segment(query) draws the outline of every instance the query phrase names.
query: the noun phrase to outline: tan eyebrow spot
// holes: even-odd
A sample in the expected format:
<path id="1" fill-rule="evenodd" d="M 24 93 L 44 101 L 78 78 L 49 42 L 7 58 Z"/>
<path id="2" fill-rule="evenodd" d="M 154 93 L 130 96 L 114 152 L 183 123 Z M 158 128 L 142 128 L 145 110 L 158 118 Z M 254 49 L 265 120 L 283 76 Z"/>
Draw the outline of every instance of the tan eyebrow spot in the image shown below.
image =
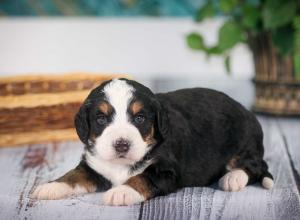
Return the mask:
<path id="1" fill-rule="evenodd" d="M 131 110 L 133 114 L 135 114 L 139 112 L 143 107 L 143 105 L 140 101 L 136 101 L 132 103 L 130 107 Z"/>
<path id="2" fill-rule="evenodd" d="M 112 111 L 112 107 L 109 103 L 105 102 L 104 102 L 100 104 L 99 107 L 100 111 L 105 114 L 107 115 Z"/>

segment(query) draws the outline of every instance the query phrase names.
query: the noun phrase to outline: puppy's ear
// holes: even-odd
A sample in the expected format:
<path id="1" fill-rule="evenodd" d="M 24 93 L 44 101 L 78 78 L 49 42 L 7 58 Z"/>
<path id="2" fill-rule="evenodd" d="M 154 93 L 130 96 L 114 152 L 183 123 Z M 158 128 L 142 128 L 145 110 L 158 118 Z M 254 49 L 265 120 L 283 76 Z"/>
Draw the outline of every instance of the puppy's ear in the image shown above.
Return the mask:
<path id="1" fill-rule="evenodd" d="M 90 133 L 90 129 L 88 117 L 88 108 L 90 104 L 88 99 L 82 105 L 79 110 L 75 117 L 75 125 L 76 131 L 81 141 L 88 146 L 88 142 Z"/>
<path id="2" fill-rule="evenodd" d="M 156 111 L 156 119 L 157 127 L 159 131 L 159 132 L 164 139 L 166 138 L 168 133 L 169 127 L 169 121 L 168 117 L 167 110 L 157 99 L 154 100 Z"/>

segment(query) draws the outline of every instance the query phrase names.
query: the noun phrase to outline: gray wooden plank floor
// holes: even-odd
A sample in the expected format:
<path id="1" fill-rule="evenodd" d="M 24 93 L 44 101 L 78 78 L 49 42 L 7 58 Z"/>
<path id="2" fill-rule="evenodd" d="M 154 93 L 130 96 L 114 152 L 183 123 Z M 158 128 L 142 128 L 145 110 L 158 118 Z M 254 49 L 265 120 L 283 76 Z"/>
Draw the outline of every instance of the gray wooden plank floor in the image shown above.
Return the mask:
<path id="1" fill-rule="evenodd" d="M 78 196 L 63 200 L 49 201 L 38 201 L 27 198 L 29 194 L 36 185 L 56 178 L 75 166 L 79 162 L 82 151 L 82 144 L 78 142 L 50 143 L 49 144 L 25 146 L 18 148 L 6 148 L 0 149 L 0 171 L 1 175 L 0 188 L 0 219 L 111 219 L 256 219 L 300 219 L 299 181 L 300 167 L 300 119 L 282 119 L 267 117 L 259 117 L 265 133 L 265 157 L 275 178 L 275 187 L 269 191 L 261 188 L 259 184 L 248 187 L 240 192 L 229 193 L 218 190 L 216 186 L 206 187 L 185 188 L 168 196 L 156 198 L 141 204 L 128 207 L 107 207 L 102 204 L 101 193 L 96 193 L 82 196 Z"/>

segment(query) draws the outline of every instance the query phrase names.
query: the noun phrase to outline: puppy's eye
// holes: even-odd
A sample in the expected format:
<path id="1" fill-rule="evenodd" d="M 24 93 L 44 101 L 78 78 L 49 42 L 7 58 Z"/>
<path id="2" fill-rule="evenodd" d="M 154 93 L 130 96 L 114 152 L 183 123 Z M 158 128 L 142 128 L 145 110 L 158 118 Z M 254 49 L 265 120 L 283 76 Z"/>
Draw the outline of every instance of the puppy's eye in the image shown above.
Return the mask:
<path id="1" fill-rule="evenodd" d="M 145 117 L 142 115 L 138 115 L 134 117 L 134 122 L 137 124 L 141 124 L 145 121 Z"/>
<path id="2" fill-rule="evenodd" d="M 97 119 L 97 123 L 101 125 L 105 125 L 107 122 L 107 117 L 104 115 L 99 115 Z"/>

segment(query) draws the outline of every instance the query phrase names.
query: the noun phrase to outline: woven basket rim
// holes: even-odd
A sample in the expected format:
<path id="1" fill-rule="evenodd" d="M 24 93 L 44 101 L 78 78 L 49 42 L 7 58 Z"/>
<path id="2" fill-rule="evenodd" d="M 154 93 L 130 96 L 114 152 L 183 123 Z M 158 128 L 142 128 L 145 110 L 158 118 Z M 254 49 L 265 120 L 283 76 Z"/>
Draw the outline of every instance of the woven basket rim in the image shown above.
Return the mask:
<path id="1" fill-rule="evenodd" d="M 36 81 L 42 82 L 43 81 L 55 81 L 68 82 L 76 80 L 94 80 L 101 79 L 106 80 L 104 79 L 121 78 L 126 78 L 130 79 L 131 78 L 128 74 L 114 73 L 89 72 L 69 72 L 67 73 L 60 73 L 62 74 L 57 73 L 53 74 L 49 73 L 37 73 L 16 75 L 8 76 L 4 76 L 0 77 L 0 83 L 3 84 L 14 83 L 23 82 L 21 83 Z"/>
<path id="2" fill-rule="evenodd" d="M 279 117 L 288 118 L 286 117 L 295 118 L 299 118 L 300 114 L 300 113 L 295 112 L 283 111 L 269 110 L 271 109 L 256 107 L 254 104 L 251 108 L 251 111 L 256 114 L 266 116 L 275 117 Z"/>
<path id="3" fill-rule="evenodd" d="M 265 80 L 254 78 L 253 77 L 252 81 L 257 84 L 274 85 L 291 86 L 299 86 L 300 88 L 300 80 Z"/>

